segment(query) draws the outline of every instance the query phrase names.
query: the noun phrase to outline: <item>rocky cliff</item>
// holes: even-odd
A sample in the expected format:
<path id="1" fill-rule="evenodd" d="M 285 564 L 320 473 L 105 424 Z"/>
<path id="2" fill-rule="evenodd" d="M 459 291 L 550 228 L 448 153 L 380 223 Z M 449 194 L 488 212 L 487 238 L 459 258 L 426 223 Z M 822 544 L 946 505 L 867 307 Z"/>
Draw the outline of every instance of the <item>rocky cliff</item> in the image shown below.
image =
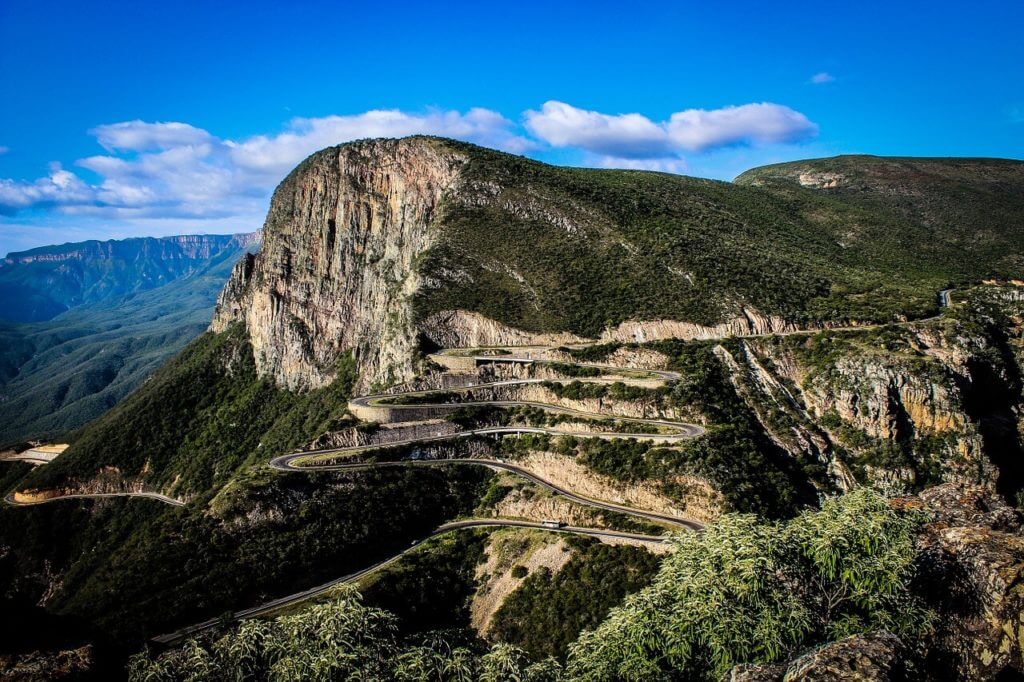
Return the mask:
<path id="1" fill-rule="evenodd" d="M 984 286 L 957 292 L 958 303 L 943 318 L 888 327 L 737 340 L 718 346 L 718 353 L 728 367 L 738 392 L 778 444 L 792 454 L 825 464 L 837 489 L 847 490 L 859 481 L 898 495 L 942 482 L 982 483 L 1010 499 L 1022 480 L 1018 454 L 1021 450 L 1017 423 L 1020 419 L 1020 335 L 1021 300 L 1018 288 Z"/>
<path id="2" fill-rule="evenodd" d="M 260 255 L 239 264 L 218 302 L 212 329 L 218 332 L 237 320 L 244 323 L 252 340 L 258 371 L 290 389 L 304 389 L 322 386 L 333 378 L 338 357 L 351 351 L 357 357 L 363 387 L 411 378 L 416 335 L 410 302 L 420 283 L 414 263 L 433 242 L 433 225 L 445 195 L 455 183 L 464 157 L 428 140 L 375 140 L 328 149 L 307 159 L 276 189 L 264 229 L 265 239 Z"/>

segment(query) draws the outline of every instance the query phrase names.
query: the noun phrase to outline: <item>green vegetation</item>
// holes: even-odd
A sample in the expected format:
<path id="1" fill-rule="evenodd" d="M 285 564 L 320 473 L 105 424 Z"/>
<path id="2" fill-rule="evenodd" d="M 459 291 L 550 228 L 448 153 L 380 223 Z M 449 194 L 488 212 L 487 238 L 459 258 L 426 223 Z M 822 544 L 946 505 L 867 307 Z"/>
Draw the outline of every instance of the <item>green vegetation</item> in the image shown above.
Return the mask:
<path id="1" fill-rule="evenodd" d="M 40 509 L 0 509 L 0 536 L 17 548 L 4 564 L 6 584 L 21 585 L 46 560 L 63 575 L 59 589 L 47 599 L 47 611 L 79 619 L 118 643 L 130 643 L 235 609 L 317 585 L 397 553 L 441 524 L 473 510 L 490 474 L 477 466 L 440 469 L 393 469 L 343 474 L 300 474 L 274 477 L 265 482 L 248 481 L 215 516 L 203 508 L 173 509 L 154 501 L 132 500 L 52 504 Z M 51 529 L 56 527 L 63 530 L 56 538 Z"/>
<path id="2" fill-rule="evenodd" d="M 916 520 L 893 510 L 882 497 L 865 489 L 825 503 L 821 512 L 807 512 L 784 525 L 764 523 L 751 516 L 725 516 L 701 534 L 681 535 L 675 552 L 664 561 L 652 585 L 631 596 L 597 628 L 584 634 L 571 648 L 568 669 L 571 680 L 720 679 L 735 663 L 776 661 L 802 647 L 880 628 L 899 634 L 920 635 L 929 625 L 929 614 L 910 590 L 914 571 Z"/>
<path id="3" fill-rule="evenodd" d="M 602 621 L 569 646 L 565 671 L 551 658 L 530 664 L 526 653 L 504 642 L 487 649 L 455 643 L 441 633 L 402 639 L 395 615 L 362 604 L 353 592 L 344 592 L 336 601 L 271 621 L 248 620 L 215 638 L 195 640 L 155 658 L 145 652 L 132 659 L 132 680 L 181 680 L 199 674 L 217 678 L 242 670 L 251 679 L 387 679 L 620 681 L 673 679 L 718 680 L 735 664 L 776 661 L 806 647 L 877 629 L 918 637 L 929 630 L 931 615 L 913 591 L 919 518 L 897 511 L 875 493 L 861 489 L 783 524 L 767 523 L 746 515 L 728 515 L 702 533 L 680 536 L 672 553 L 660 565 L 651 584 L 630 595 L 601 621 L 605 610 L 641 584 L 654 569 L 652 558 L 633 548 L 588 546 L 556 575 L 532 575 L 499 611 L 494 631 L 527 642 L 536 656 L 563 650 L 577 626 Z"/>
<path id="4" fill-rule="evenodd" d="M 541 385 L 552 392 L 556 397 L 572 400 L 594 399 L 607 397 L 615 400 L 630 401 L 650 400 L 656 403 L 672 389 L 668 385 L 655 388 L 648 388 L 639 386 L 629 385 L 619 381 L 609 384 L 603 384 L 574 381 L 565 384 L 556 382 L 545 381 Z"/>
<path id="5" fill-rule="evenodd" d="M 27 438 L 54 438 L 79 427 L 110 409 L 207 327 L 218 294 L 243 249 L 233 248 L 224 250 L 191 272 L 153 289 L 111 297 L 81 305 L 48 321 L 17 324 L 0 321 L 0 390 L 6 397 L 0 404 L 0 445 Z"/>
<path id="6" fill-rule="evenodd" d="M 418 294 L 416 306 L 421 317 L 441 310 L 466 309 L 529 331 L 568 331 L 595 338 L 606 327 L 627 320 L 675 319 L 710 325 L 741 314 L 736 302 L 801 323 L 829 320 L 889 321 L 902 317 L 921 317 L 937 311 L 936 291 L 946 285 L 996 274 L 1018 277 L 1024 264 L 1014 254 L 1024 253 L 1024 233 L 1019 222 L 1024 166 L 1017 162 L 978 161 L 969 167 L 954 161 L 935 162 L 951 180 L 943 183 L 920 182 L 918 163 L 886 177 L 869 201 L 852 192 L 823 192 L 779 182 L 731 184 L 656 173 L 554 167 L 460 143 L 438 140 L 433 143 L 454 148 L 469 156 L 463 191 L 486 186 L 488 193 L 457 198 L 446 205 L 437 242 L 417 264 L 428 286 Z M 830 159 L 803 163 L 814 168 L 828 168 Z M 956 208 L 966 199 L 972 209 Z M 985 212 L 990 201 L 998 210 Z"/>
<path id="7" fill-rule="evenodd" d="M 366 604 L 395 613 L 399 632 L 404 634 L 468 628 L 470 602 L 476 587 L 475 568 L 482 558 L 488 533 L 484 530 L 454 532 L 434 539 L 370 578 L 362 591 Z"/>
<path id="8" fill-rule="evenodd" d="M 851 237 L 876 250 L 890 246 L 905 253 L 911 246 L 920 250 L 916 261 L 950 273 L 950 279 L 961 280 L 983 277 L 1018 278 L 1024 268 L 1019 216 L 1024 212 L 1024 194 L 1019 190 L 1024 176 L 1024 163 L 1003 159 L 878 157 L 855 155 L 778 164 L 750 170 L 737 177 L 737 185 L 760 185 L 790 201 L 804 215 L 822 198 L 878 217 L 873 221 L 848 228 Z M 803 189 L 797 178 L 806 172 L 835 174 L 841 177 L 837 187 L 827 190 Z M 895 228 L 888 236 L 879 232 L 884 220 Z"/>
<path id="9" fill-rule="evenodd" d="M 59 459 L 30 476 L 25 486 L 46 487 L 70 479 L 89 479 L 105 466 L 116 466 L 125 477 L 142 476 L 148 485 L 161 488 L 172 487 L 173 494 L 211 494 L 232 479 L 243 465 L 261 464 L 274 455 L 284 454 L 323 432 L 344 415 L 354 379 L 354 365 L 347 355 L 340 360 L 338 379 L 326 387 L 300 395 L 277 388 L 271 380 L 257 378 L 250 345 L 241 328 L 236 327 L 219 335 L 205 333 L 131 396 L 74 436 L 73 445 Z"/>
<path id="10" fill-rule="evenodd" d="M 95 240 L 40 247 L 22 252 L 11 252 L 0 264 L 0 319 L 16 322 L 35 322 L 48 320 L 60 313 L 83 304 L 118 300 L 165 285 L 209 268 L 210 263 L 227 258 L 230 262 L 238 257 L 249 239 L 228 235 L 190 236 L 183 245 L 178 237 L 152 238 L 133 238 L 100 242 Z"/>
<path id="11" fill-rule="evenodd" d="M 531 575 L 506 600 L 495 615 L 489 633 L 494 639 L 521 647 L 537 659 L 549 656 L 564 658 L 570 645 L 584 629 L 594 628 L 603 620 L 610 608 L 619 604 L 625 596 L 649 584 L 658 567 L 658 558 L 644 549 L 631 546 L 613 546 L 594 541 L 575 541 L 576 553 L 556 574 L 544 567 Z M 521 578 L 525 575 L 526 568 L 517 565 L 513 570 L 522 569 Z"/>
<path id="12" fill-rule="evenodd" d="M 561 668 L 553 661 L 531 663 L 521 651 L 506 645 L 499 645 L 485 652 L 463 647 L 450 648 L 444 641 L 428 640 L 420 644 L 402 641 L 397 635 L 397 624 L 393 615 L 383 610 L 363 605 L 353 590 L 344 594 L 333 602 L 312 607 L 298 614 L 270 620 L 249 620 L 215 640 L 191 640 L 184 646 L 155 659 L 145 653 L 134 657 L 129 666 L 129 681 L 152 682 L 223 679 L 270 680 L 277 682 L 304 682 L 308 680 L 393 680 L 405 682 L 432 680 L 495 682 L 545 682 L 555 680 Z"/>
<path id="13" fill-rule="evenodd" d="M 772 441 L 748 406 L 738 397 L 726 371 L 714 353 L 712 344 L 705 342 L 664 341 L 649 346 L 671 357 L 670 368 L 684 375 L 681 380 L 661 389 L 639 389 L 663 406 L 704 416 L 709 425 L 704 435 L 669 448 L 642 441 L 560 438 L 553 446 L 558 453 L 575 457 L 596 472 L 624 481 L 664 481 L 674 475 L 695 475 L 708 480 L 723 494 L 732 509 L 775 517 L 793 515 L 802 504 L 813 504 L 816 496 L 809 482 L 822 474 L 817 462 L 795 462 Z M 673 486 L 665 486 L 665 494 L 674 495 Z"/>

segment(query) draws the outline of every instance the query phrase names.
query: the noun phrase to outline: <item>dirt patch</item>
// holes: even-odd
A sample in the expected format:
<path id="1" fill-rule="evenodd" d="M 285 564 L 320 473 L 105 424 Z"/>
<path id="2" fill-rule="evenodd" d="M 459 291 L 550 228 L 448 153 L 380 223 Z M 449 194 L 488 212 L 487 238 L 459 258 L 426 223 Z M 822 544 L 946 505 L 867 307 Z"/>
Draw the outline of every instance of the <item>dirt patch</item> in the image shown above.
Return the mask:
<path id="1" fill-rule="evenodd" d="M 480 584 L 471 604 L 471 625 L 478 634 L 485 636 L 494 616 L 509 595 L 513 593 L 527 577 L 544 566 L 555 574 L 568 562 L 573 552 L 562 538 L 548 540 L 536 533 L 514 532 L 495 533 L 485 550 L 487 559 L 476 568 L 476 576 Z"/>

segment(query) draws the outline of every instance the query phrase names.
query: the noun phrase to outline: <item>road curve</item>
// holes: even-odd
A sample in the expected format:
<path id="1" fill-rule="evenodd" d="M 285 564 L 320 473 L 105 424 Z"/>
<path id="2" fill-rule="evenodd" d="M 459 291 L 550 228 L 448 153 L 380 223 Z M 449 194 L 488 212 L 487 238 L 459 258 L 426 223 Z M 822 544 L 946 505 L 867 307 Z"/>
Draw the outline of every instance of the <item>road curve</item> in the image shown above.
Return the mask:
<path id="1" fill-rule="evenodd" d="M 703 524 L 693 520 L 639 509 L 586 497 L 560 487 L 526 469 L 505 461 L 486 459 L 473 459 L 463 458 L 428 460 L 406 460 L 391 462 L 360 462 L 336 464 L 310 465 L 303 465 L 295 463 L 309 457 L 310 453 L 294 453 L 272 459 L 269 464 L 272 468 L 282 471 L 330 471 L 353 470 L 392 467 L 465 465 L 484 466 L 493 469 L 508 471 L 528 480 L 557 495 L 586 506 L 624 514 L 691 530 L 699 530 L 703 528 Z"/>
<path id="2" fill-rule="evenodd" d="M 665 420 L 620 417 L 616 415 L 598 414 L 530 401 L 478 401 L 458 403 L 383 404 L 386 400 L 403 394 L 378 394 L 354 398 L 349 404 L 358 407 L 385 407 L 391 410 L 416 409 L 470 405 L 531 406 L 554 412 L 585 417 L 644 423 L 678 430 L 675 434 L 596 432 L 575 433 L 538 427 L 490 427 L 398 442 L 293 453 L 273 458 L 268 465 L 275 470 L 290 472 L 331 471 L 407 466 L 473 465 L 511 472 L 571 501 L 587 506 L 629 515 L 696 531 L 704 526 L 698 522 L 584 497 L 556 485 L 517 465 L 499 460 L 477 459 L 410 460 L 391 462 L 299 465 L 298 461 L 317 456 L 333 455 L 342 456 L 424 442 L 448 440 L 475 435 L 503 435 L 519 433 L 537 433 L 607 438 L 626 438 L 676 441 L 701 435 L 704 431 L 701 426 Z M 526 528 L 604 538 L 617 538 L 645 542 L 666 542 L 662 537 L 591 528 L 567 527 L 552 528 L 536 522 L 498 519 L 456 521 L 443 525 L 397 554 L 370 566 L 315 587 L 269 601 L 261 605 L 229 614 L 231 620 L 260 616 L 320 594 L 342 583 L 356 580 L 395 562 L 433 537 L 458 530 L 481 527 L 507 527 Z M 474 362 L 572 364 L 603 369 L 619 375 L 631 373 L 657 377 L 668 382 L 680 378 L 678 373 L 661 370 L 642 370 L 589 363 L 556 361 L 522 355 L 474 353 L 472 349 L 449 349 L 433 355 L 431 359 L 452 356 Z M 209 630 L 226 619 L 216 618 L 153 639 L 157 644 L 172 645 L 184 638 Z M 409 392 L 415 394 L 445 393 L 506 385 L 540 383 L 540 379 L 517 379 L 457 388 Z M 148 497 L 178 506 L 184 503 L 156 493 L 121 493 L 123 494 L 70 495 L 44 500 L 39 503 L 74 497 L 134 496 Z M 950 288 L 938 292 L 939 309 L 950 307 Z M 827 331 L 860 330 L 884 325 L 866 325 L 861 327 L 838 327 Z M 578 377 L 573 380 L 606 382 L 608 378 Z M 782 336 L 806 332 L 794 331 L 770 334 Z M 531 350 L 546 350 L 550 347 L 534 346 Z"/>
<path id="3" fill-rule="evenodd" d="M 425 537 L 415 541 L 401 552 L 365 568 L 308 589 L 268 601 L 255 607 L 233 612 L 227 617 L 219 617 L 186 627 L 171 633 L 155 637 L 150 641 L 167 646 L 172 646 L 183 639 L 207 631 L 228 620 L 233 621 L 265 615 L 284 607 L 307 600 L 344 583 L 352 582 L 377 571 L 397 561 L 431 539 L 447 533 L 468 529 L 487 527 L 509 527 L 535 529 L 551 532 L 611 539 L 623 539 L 664 545 L 668 540 L 663 537 L 617 531 L 565 526 L 558 528 L 547 527 L 540 523 L 497 519 L 472 519 L 443 524 Z"/>
<path id="4" fill-rule="evenodd" d="M 123 497 L 145 498 L 159 501 L 172 506 L 181 507 L 185 506 L 185 502 L 154 492 L 122 492 L 118 493 L 78 493 L 55 496 L 50 498 L 28 502 L 15 500 L 14 493 L 8 494 L 4 499 L 4 503 L 14 506 L 32 506 L 70 499 L 89 499 Z"/>

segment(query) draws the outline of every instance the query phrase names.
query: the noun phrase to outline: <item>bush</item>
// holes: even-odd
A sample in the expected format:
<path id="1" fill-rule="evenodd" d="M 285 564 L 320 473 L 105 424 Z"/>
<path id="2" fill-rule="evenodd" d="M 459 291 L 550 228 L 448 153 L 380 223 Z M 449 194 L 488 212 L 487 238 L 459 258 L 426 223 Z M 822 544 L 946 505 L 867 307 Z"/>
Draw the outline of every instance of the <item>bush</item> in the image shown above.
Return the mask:
<path id="1" fill-rule="evenodd" d="M 738 662 L 760 663 L 778 660 L 808 645 L 881 628 L 900 634 L 919 634 L 929 627 L 929 614 L 910 590 L 915 558 L 914 538 L 919 519 L 894 511 L 880 495 L 863 489 L 826 503 L 820 512 L 807 512 L 784 524 L 766 523 L 747 515 L 727 515 L 701 533 L 680 536 L 675 552 L 664 562 L 652 585 L 631 596 L 596 629 L 584 633 L 571 649 L 568 668 L 570 680 L 639 680 L 672 678 L 719 679 Z"/>

